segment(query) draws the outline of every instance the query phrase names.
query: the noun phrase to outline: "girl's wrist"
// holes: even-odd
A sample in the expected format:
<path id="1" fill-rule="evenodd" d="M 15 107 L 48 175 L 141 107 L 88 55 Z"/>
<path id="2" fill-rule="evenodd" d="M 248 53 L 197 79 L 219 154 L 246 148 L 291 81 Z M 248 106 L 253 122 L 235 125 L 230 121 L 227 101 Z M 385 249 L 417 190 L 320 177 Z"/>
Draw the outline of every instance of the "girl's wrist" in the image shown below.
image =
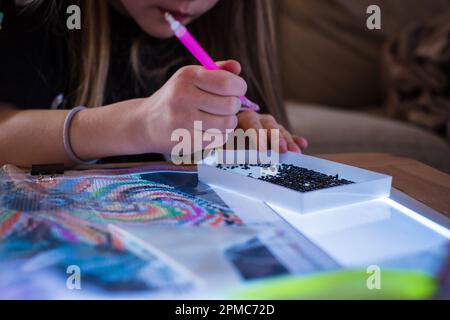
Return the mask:
<path id="1" fill-rule="evenodd" d="M 124 102 L 123 111 L 124 109 L 124 118 L 126 118 L 129 144 L 135 150 L 135 154 L 152 153 L 158 153 L 159 151 L 157 147 L 157 141 L 153 141 L 153 138 L 157 135 L 149 135 L 150 128 L 154 128 L 155 124 L 149 117 L 149 113 L 145 104 L 146 99 L 137 99 Z"/>
<path id="2" fill-rule="evenodd" d="M 96 108 L 89 108 L 81 111 L 76 115 L 72 121 L 71 130 L 71 142 L 73 151 L 80 159 L 89 160 L 122 155 L 127 155 L 143 153 L 134 139 L 135 135 L 135 126 L 133 113 L 117 104 L 108 106 Z"/>
<path id="3" fill-rule="evenodd" d="M 72 119 L 80 112 L 87 108 L 80 106 L 69 111 L 65 119 L 63 127 L 63 142 L 64 148 L 66 155 L 73 163 L 80 164 L 94 164 L 96 161 L 86 161 L 79 158 L 72 148 L 71 139 Z"/>

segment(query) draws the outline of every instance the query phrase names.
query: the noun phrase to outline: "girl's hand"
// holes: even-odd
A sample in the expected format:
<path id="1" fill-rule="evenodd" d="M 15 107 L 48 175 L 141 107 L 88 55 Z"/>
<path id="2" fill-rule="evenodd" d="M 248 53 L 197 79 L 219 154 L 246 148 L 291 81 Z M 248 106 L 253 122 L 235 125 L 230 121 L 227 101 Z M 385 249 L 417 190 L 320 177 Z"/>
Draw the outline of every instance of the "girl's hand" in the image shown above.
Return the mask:
<path id="1" fill-rule="evenodd" d="M 267 140 L 270 146 L 271 129 L 272 130 L 276 129 L 280 130 L 279 153 L 285 153 L 289 151 L 294 152 L 300 153 L 308 147 L 308 143 L 305 138 L 294 135 L 291 134 L 270 115 L 262 115 L 250 110 L 239 113 L 238 118 L 238 127 L 244 130 L 253 129 L 259 130 L 260 129 L 266 129 L 268 135 Z M 259 146 L 259 141 L 253 141 L 254 145 Z"/>
<path id="2" fill-rule="evenodd" d="M 143 153 L 150 152 L 170 154 L 173 148 L 179 141 L 171 143 L 171 136 L 176 129 L 187 129 L 193 139 L 194 135 L 194 121 L 202 121 L 202 131 L 210 129 L 217 129 L 221 136 L 221 140 L 211 139 L 211 142 L 203 142 L 203 146 L 191 143 L 192 148 L 204 148 L 213 141 L 227 141 L 226 131 L 236 129 L 238 122 L 237 115 L 241 107 L 240 96 L 245 95 L 247 88 L 246 82 L 239 76 L 241 66 L 235 61 L 228 61 L 219 64 L 223 70 L 215 71 L 210 71 L 200 66 L 188 66 L 180 69 L 162 88 L 149 98 L 143 99 L 138 104 L 137 111 L 135 134 Z M 193 153 L 201 150 L 192 149 Z"/>

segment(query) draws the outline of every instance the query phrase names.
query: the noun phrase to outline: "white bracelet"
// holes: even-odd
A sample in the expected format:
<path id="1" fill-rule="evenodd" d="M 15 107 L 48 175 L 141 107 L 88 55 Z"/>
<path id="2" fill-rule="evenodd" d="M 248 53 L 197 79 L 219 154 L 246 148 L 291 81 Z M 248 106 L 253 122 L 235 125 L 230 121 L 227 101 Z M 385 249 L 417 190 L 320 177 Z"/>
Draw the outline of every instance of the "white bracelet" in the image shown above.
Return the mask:
<path id="1" fill-rule="evenodd" d="M 83 110 L 87 108 L 83 107 L 82 105 L 71 110 L 67 115 L 64 122 L 63 133 L 63 140 L 64 148 L 66 153 L 70 159 L 72 161 L 77 164 L 84 165 L 90 165 L 94 164 L 98 161 L 97 160 L 91 161 L 84 161 L 78 158 L 73 151 L 70 141 L 70 129 L 72 121 L 74 117 L 78 112 Z"/>

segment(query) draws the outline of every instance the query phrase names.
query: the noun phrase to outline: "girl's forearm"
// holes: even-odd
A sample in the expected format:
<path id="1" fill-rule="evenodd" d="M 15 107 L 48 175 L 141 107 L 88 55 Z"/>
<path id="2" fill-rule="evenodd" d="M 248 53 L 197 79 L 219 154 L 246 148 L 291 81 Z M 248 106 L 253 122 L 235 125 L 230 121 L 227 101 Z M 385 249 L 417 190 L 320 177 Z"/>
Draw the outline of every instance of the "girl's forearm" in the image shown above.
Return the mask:
<path id="1" fill-rule="evenodd" d="M 64 121 L 68 113 L 68 110 L 28 110 L 22 111 L 11 109 L 4 109 L 0 108 L 0 165 L 7 164 L 13 164 L 24 167 L 29 167 L 34 164 L 55 163 L 63 163 L 68 166 L 73 165 L 64 148 L 63 139 L 63 131 Z M 141 153 L 133 141 L 135 133 L 130 131 L 133 113 L 128 112 L 116 104 L 107 107 L 87 109 L 80 112 L 74 117 L 70 130 L 70 139 L 74 153 L 82 160 L 91 160 L 106 157 L 120 155 Z"/>
<path id="2" fill-rule="evenodd" d="M 0 108 L 0 165 L 9 164 L 13 164 L 29 168 L 32 164 L 57 163 L 71 164 L 64 151 L 62 133 L 63 135 L 63 125 L 65 117 L 68 111 L 50 111 L 38 110 L 34 111 L 2 110 Z"/>

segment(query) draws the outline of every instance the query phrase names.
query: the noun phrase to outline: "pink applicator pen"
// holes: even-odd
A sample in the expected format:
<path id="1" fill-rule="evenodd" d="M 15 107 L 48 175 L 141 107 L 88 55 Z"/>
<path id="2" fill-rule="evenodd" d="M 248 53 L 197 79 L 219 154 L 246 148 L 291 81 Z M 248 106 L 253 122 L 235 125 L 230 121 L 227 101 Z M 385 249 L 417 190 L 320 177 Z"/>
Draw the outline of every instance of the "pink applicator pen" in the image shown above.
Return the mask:
<path id="1" fill-rule="evenodd" d="M 194 57 L 208 70 L 221 70 L 212 59 L 200 45 L 197 40 L 193 37 L 184 25 L 178 21 L 170 14 L 166 12 L 165 18 L 169 24 L 175 35 Z M 256 112 L 260 112 L 260 107 L 255 103 L 251 101 L 243 95 L 240 99 L 242 103 L 242 109 L 250 109 Z"/>

